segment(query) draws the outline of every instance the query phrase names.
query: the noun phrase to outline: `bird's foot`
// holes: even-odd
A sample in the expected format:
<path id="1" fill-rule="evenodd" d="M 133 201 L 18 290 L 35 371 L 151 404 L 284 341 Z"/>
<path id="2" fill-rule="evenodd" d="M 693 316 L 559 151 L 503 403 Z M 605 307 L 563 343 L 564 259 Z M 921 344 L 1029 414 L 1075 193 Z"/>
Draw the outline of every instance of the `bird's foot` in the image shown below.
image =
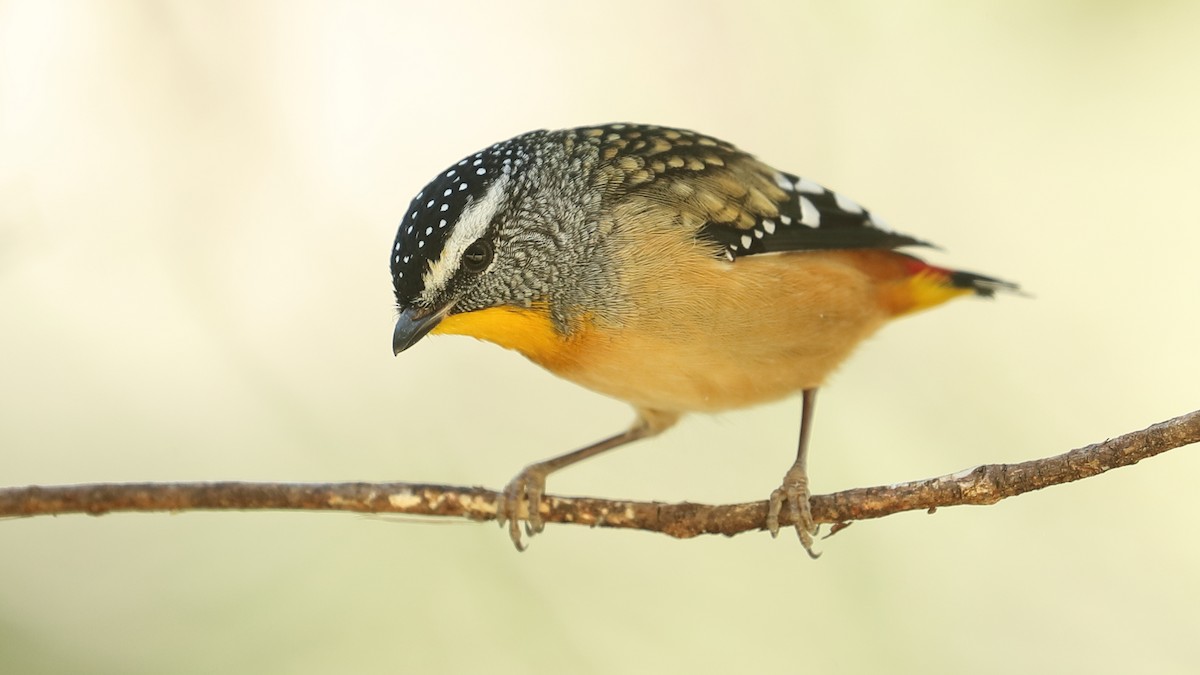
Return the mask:
<path id="1" fill-rule="evenodd" d="M 767 519 L 767 527 L 773 537 L 777 537 L 780 526 L 779 516 L 785 503 L 787 504 L 798 536 L 802 545 L 811 558 L 816 559 L 821 555 L 813 550 L 814 537 L 818 534 L 819 527 L 813 520 L 810 508 L 807 474 L 801 467 L 793 466 L 785 475 L 782 485 L 773 491 L 769 500 L 769 509 Z"/>
<path id="2" fill-rule="evenodd" d="M 545 523 L 540 513 L 540 505 L 544 494 L 547 471 L 539 465 L 531 465 L 523 470 L 508 483 L 497 506 L 497 519 L 501 527 L 507 525 L 510 538 L 519 552 L 525 550 L 526 546 L 522 538 L 522 528 L 526 536 L 531 537 L 543 531 Z"/>

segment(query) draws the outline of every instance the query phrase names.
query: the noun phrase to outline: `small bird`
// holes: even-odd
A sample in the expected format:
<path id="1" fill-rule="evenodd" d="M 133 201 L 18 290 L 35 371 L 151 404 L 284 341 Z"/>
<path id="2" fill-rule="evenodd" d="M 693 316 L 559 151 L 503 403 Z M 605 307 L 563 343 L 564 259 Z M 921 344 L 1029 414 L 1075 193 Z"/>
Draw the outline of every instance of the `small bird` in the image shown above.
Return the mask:
<path id="1" fill-rule="evenodd" d="M 857 203 L 806 178 L 774 169 L 725 141 L 686 130 L 639 124 L 610 124 L 561 130 L 528 132 L 470 155 L 439 174 L 414 198 L 400 225 L 389 262 L 399 315 L 392 340 L 397 355 L 430 333 L 468 335 L 515 350 L 558 376 L 633 405 L 638 417 L 629 429 L 586 447 L 525 467 L 505 488 L 497 516 L 518 549 L 523 549 L 520 521 L 529 537 L 545 528 L 539 508 L 549 474 L 624 444 L 659 434 L 688 412 L 714 412 L 759 404 L 802 392 L 798 455 L 769 501 L 768 530 L 776 537 L 785 506 L 805 551 L 815 558 L 806 461 L 816 390 L 859 343 L 889 320 L 964 295 L 992 296 L 997 290 L 1017 290 L 1014 284 L 982 275 L 933 266 L 896 249 L 930 244 L 894 231 Z"/>

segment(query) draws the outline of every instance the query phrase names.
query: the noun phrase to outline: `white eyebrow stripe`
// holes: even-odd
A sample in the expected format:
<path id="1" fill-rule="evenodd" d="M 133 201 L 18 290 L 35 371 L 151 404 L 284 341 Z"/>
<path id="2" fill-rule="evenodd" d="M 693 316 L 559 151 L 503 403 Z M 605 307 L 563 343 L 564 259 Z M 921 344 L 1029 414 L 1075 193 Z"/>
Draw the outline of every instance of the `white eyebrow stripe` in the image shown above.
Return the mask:
<path id="1" fill-rule="evenodd" d="M 499 207 L 510 180 L 509 175 L 501 174 L 481 199 L 469 203 L 453 226 L 439 258 L 433 262 L 424 276 L 424 288 L 421 295 L 427 300 L 431 300 L 444 289 L 459 267 L 462 255 L 465 249 L 485 234 Z"/>

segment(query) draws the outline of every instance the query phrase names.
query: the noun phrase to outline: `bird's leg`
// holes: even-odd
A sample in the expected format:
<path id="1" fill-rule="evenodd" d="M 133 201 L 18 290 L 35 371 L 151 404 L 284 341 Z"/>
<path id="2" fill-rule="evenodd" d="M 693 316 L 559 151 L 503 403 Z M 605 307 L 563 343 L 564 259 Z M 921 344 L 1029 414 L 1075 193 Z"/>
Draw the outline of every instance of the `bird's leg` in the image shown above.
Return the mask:
<path id="1" fill-rule="evenodd" d="M 773 491 L 770 497 L 767 526 L 773 537 L 777 536 L 779 529 L 779 515 L 784 503 L 788 503 L 796 531 L 804 548 L 811 557 L 815 559 L 821 554 L 814 552 L 812 546 L 819 527 L 814 523 L 810 510 L 808 482 L 806 467 L 807 451 L 815 402 L 816 388 L 803 390 L 801 422 L 797 456 L 795 462 L 785 475 L 781 486 Z"/>
<path id="2" fill-rule="evenodd" d="M 652 410 L 638 409 L 638 418 L 628 430 L 580 449 L 528 466 L 509 482 L 503 493 L 503 497 L 497 508 L 497 519 L 502 527 L 507 524 L 511 539 L 518 550 L 525 550 L 525 545 L 522 541 L 520 521 L 525 520 L 524 533 L 531 537 L 544 529 L 544 521 L 540 512 L 541 499 L 544 495 L 546 478 L 552 473 L 586 459 L 626 444 L 658 434 L 674 424 L 679 414 Z M 527 508 L 522 512 L 523 504 Z"/>

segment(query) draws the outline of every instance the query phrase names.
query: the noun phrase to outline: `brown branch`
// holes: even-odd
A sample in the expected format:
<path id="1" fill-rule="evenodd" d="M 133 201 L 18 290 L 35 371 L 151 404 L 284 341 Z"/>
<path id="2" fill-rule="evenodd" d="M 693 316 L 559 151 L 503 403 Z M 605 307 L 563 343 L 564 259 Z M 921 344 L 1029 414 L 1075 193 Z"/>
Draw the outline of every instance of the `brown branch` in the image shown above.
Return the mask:
<path id="1" fill-rule="evenodd" d="M 495 520 L 499 493 L 485 489 L 409 483 L 218 483 L 186 483 L 98 484 L 0 489 L 0 516 L 25 516 L 82 513 L 97 515 L 115 511 L 244 510 L 331 510 L 435 516 L 456 516 L 476 520 Z M 987 465 L 935 478 L 886 486 L 854 489 L 812 498 L 812 515 L 817 522 L 841 524 L 908 511 L 968 504 L 987 505 L 1015 495 L 1093 476 L 1200 440 L 1200 410 L 1122 436 L 1055 456 L 1016 464 Z M 705 534 L 731 535 L 765 528 L 766 501 L 719 506 L 685 503 L 673 504 L 547 496 L 540 506 L 546 521 L 647 530 L 682 538 Z"/>

